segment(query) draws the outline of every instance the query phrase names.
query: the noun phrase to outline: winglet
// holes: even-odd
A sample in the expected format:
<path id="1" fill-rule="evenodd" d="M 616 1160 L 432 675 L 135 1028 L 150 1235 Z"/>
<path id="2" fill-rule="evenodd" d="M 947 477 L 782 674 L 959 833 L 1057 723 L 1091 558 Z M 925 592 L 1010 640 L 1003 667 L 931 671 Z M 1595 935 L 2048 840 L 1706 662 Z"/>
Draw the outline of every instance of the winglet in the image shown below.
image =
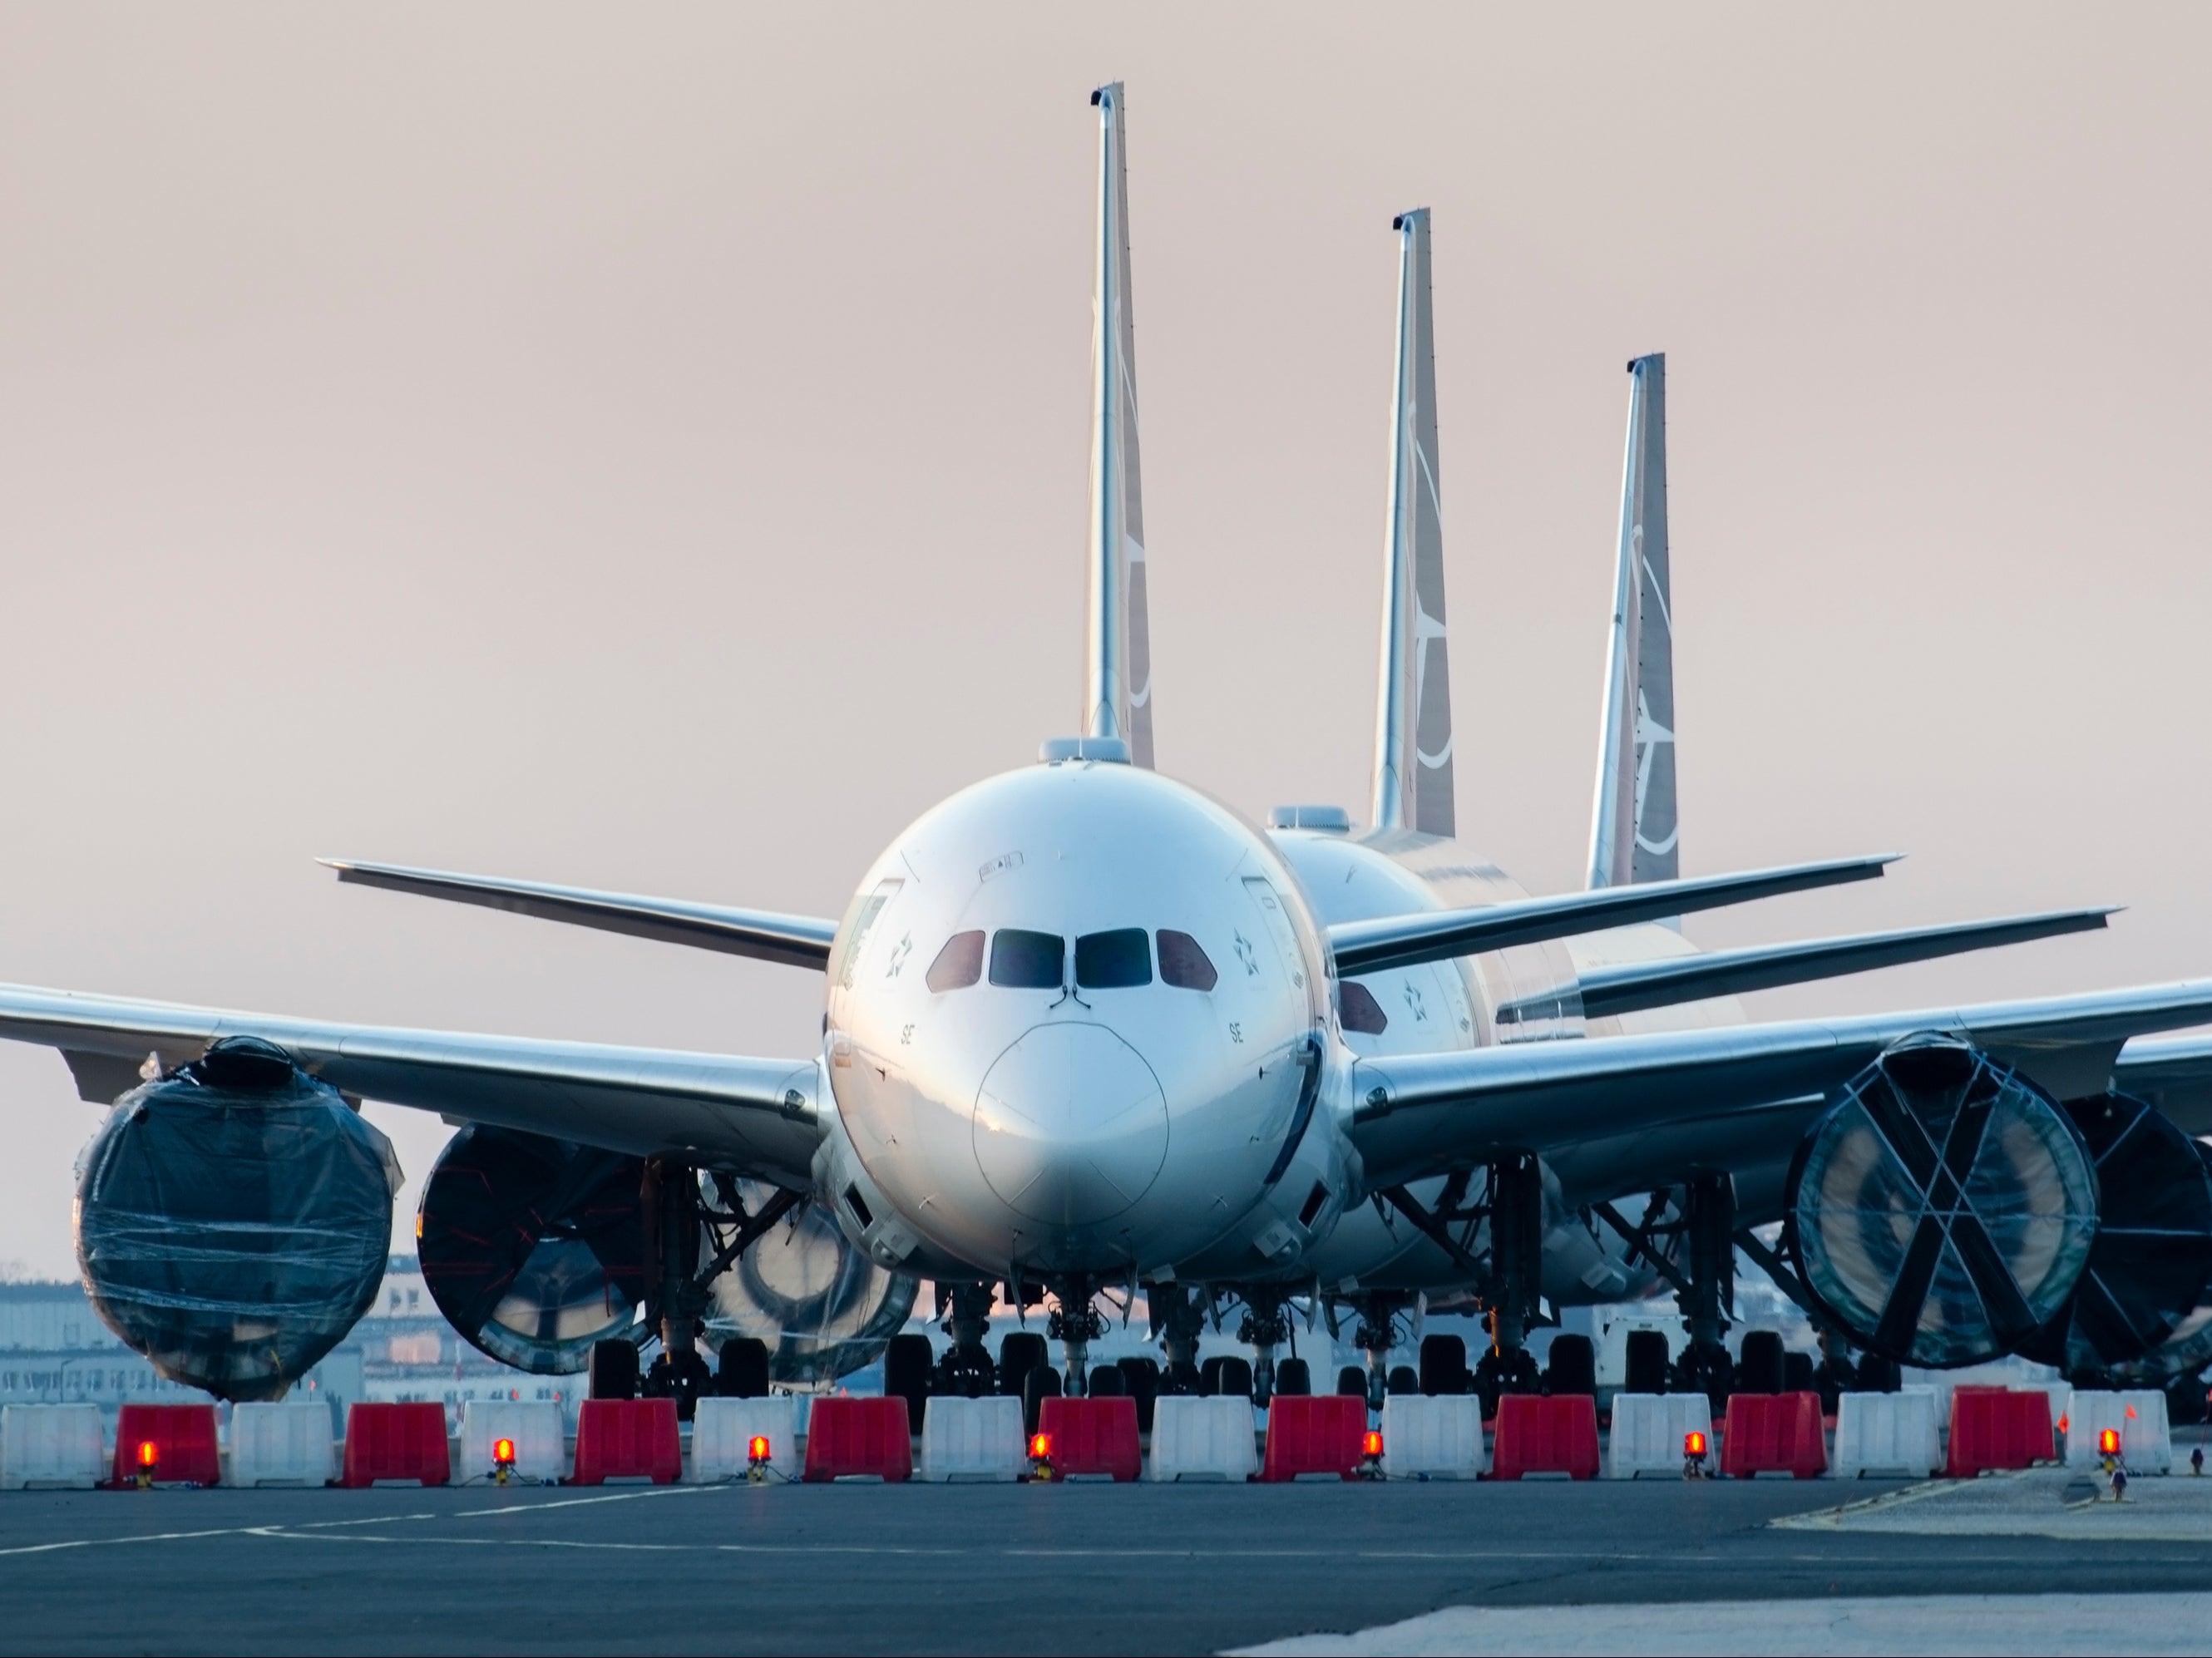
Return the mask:
<path id="1" fill-rule="evenodd" d="M 1121 738 L 1129 743 L 1133 763 L 1149 768 L 1154 765 L 1145 542 L 1141 506 L 1128 237 L 1125 107 L 1122 85 L 1118 81 L 1094 90 L 1090 101 L 1100 112 L 1100 152 L 1094 328 L 1088 646 L 1083 731 L 1090 737 Z"/>
<path id="2" fill-rule="evenodd" d="M 1400 265 L 1373 807 L 1374 826 L 1451 836 L 1455 829 L 1452 725 L 1447 652 L 1438 471 L 1429 209 L 1401 213 L 1392 222 L 1400 239 Z"/>

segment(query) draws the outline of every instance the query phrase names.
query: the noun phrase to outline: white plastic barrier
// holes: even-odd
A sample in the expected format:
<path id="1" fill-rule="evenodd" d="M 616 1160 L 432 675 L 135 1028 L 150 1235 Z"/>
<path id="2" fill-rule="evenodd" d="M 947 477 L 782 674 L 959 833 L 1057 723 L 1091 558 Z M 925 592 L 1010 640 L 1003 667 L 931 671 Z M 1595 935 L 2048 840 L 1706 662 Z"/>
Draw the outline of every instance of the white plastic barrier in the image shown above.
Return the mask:
<path id="1" fill-rule="evenodd" d="M 21 1489 L 30 1486 L 93 1487 L 107 1477 L 100 1411 L 95 1404 L 72 1405 L 10 1405 L 0 1408 L 0 1489 Z"/>
<path id="2" fill-rule="evenodd" d="M 1244 1397 L 1163 1395 L 1156 1400 L 1147 1479 L 1158 1481 L 1192 1480 L 1243 1481 L 1257 1473 L 1256 1414 L 1251 1401 Z"/>
<path id="3" fill-rule="evenodd" d="M 1023 1400 L 1013 1396 L 993 1395 L 978 1398 L 933 1397 L 927 1401 L 922 1425 L 919 1479 L 933 1481 L 1015 1481 L 1027 1469 Z"/>
<path id="4" fill-rule="evenodd" d="M 709 1397 L 698 1400 L 693 1429 L 690 1461 L 685 1477 L 688 1483 L 711 1484 L 744 1478 L 750 1467 L 750 1441 L 758 1436 L 769 1440 L 769 1466 L 793 1480 L 804 1471 L 798 1444 L 804 1401 L 789 1395 L 743 1399 Z M 1019 1436 L 1018 1400 L 1015 1433 Z"/>
<path id="5" fill-rule="evenodd" d="M 1622 1480 L 1649 1473 L 1680 1479 L 1684 1470 L 1686 1436 L 1693 1430 L 1705 1435 L 1708 1455 L 1707 1471 L 1717 1473 L 1720 1465 L 1720 1446 L 1713 1433 L 1709 1400 L 1703 1393 L 1652 1394 L 1623 1393 L 1613 1395 L 1605 1478 Z"/>
<path id="6" fill-rule="evenodd" d="M 1382 1411 L 1383 1471 L 1390 1479 L 1416 1476 L 1476 1479 L 1486 1469 L 1486 1449 L 1479 1398 L 1472 1395 L 1450 1397 L 1387 1395 Z"/>
<path id="7" fill-rule="evenodd" d="M 1909 1387 L 1894 1393 L 1846 1392 L 1840 1396 L 1832 1467 L 1836 1478 L 1854 1479 L 1873 1473 L 1924 1478 L 1942 1467 L 1936 1392 L 1931 1388 Z"/>
<path id="8" fill-rule="evenodd" d="M 2094 1467 L 2100 1461 L 2098 1447 L 2102 1430 L 2118 1430 L 2123 1462 L 2131 1473 L 2165 1473 L 2172 1472 L 2172 1458 L 2166 1398 L 2156 1390 L 2101 1391 L 2075 1390 L 2066 1412 L 2066 1464 L 2070 1467 Z"/>
<path id="9" fill-rule="evenodd" d="M 275 1485 L 322 1486 L 337 1474 L 331 1409 L 326 1400 L 318 1400 L 290 1402 L 243 1402 L 234 1406 L 229 1428 L 229 1455 L 225 1482 L 243 1488 Z"/>
<path id="10" fill-rule="evenodd" d="M 550 1400 L 468 1400 L 463 1405 L 459 1460 L 453 1473 L 456 1482 L 481 1480 L 492 1474 L 495 1442 L 503 1438 L 514 1442 L 516 1477 L 529 1480 L 559 1480 L 570 1473 L 562 1404 Z"/>

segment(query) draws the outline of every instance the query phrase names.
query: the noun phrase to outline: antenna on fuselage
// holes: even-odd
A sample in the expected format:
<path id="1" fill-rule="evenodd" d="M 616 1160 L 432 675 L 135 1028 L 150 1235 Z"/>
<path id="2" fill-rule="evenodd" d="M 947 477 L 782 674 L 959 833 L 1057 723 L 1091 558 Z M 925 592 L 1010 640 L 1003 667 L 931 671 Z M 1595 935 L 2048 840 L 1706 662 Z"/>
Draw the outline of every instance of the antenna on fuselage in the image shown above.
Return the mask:
<path id="1" fill-rule="evenodd" d="M 1091 102 L 1100 111 L 1100 149 L 1093 359 L 1088 636 L 1084 729 L 1088 736 L 1126 740 L 1133 763 L 1150 768 L 1154 763 L 1144 535 L 1141 510 L 1127 206 L 1126 116 L 1122 83 L 1114 82 L 1093 91 Z"/>
<path id="2" fill-rule="evenodd" d="M 1664 355 L 1655 353 L 1628 363 L 1632 390 L 1624 468 L 1616 578 L 1601 730 L 1588 885 L 1593 889 L 1678 878 L 1679 850 L 1665 448 Z"/>
<path id="3" fill-rule="evenodd" d="M 1377 829 L 1409 829 L 1449 837 L 1455 822 L 1437 451 L 1429 211 L 1419 208 L 1392 221 L 1400 239 L 1400 272 L 1393 392 L 1384 592 L 1374 779 L 1373 823 Z"/>

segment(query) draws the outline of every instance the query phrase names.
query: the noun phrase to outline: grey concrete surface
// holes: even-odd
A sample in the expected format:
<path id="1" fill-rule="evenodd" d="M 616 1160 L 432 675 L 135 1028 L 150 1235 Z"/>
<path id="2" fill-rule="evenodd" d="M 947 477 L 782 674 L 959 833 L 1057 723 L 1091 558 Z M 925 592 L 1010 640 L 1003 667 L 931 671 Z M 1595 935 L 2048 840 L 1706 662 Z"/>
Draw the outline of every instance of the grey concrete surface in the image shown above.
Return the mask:
<path id="1" fill-rule="evenodd" d="M 2080 1591 L 2162 1594 L 2203 1587 L 2203 1542 L 1902 1534 L 1839 1527 L 1787 1530 L 1770 1524 L 1883 1489 L 1762 1480 L 1750 1483 L 1476 1485 L 769 1487 L 8 1493 L 0 1504 L 0 1651 L 307 1651 L 1212 1652 L 1310 1633 L 1370 1629 L 1446 1607 Z"/>

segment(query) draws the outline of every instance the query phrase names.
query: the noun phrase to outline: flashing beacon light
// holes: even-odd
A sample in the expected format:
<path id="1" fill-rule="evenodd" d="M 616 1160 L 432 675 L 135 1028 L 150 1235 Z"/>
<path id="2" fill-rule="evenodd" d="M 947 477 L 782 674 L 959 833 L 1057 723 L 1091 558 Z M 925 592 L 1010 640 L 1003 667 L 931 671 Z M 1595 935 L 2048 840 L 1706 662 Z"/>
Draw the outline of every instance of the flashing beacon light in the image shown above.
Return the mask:
<path id="1" fill-rule="evenodd" d="M 1703 1431 L 1692 1430 L 1686 1432 L 1684 1438 L 1684 1467 L 1683 1476 L 1685 1479 L 1701 1479 L 1707 1477 L 1706 1464 L 1708 1451 L 1707 1435 Z"/>
<path id="2" fill-rule="evenodd" d="M 515 1469 L 516 1459 L 514 1442 L 511 1438 L 502 1437 L 495 1441 L 492 1449 L 493 1461 L 492 1479 L 496 1484 L 504 1485 L 508 1483 Z"/>
<path id="3" fill-rule="evenodd" d="M 137 1465 L 136 1484 L 139 1489 L 150 1489 L 158 1467 L 159 1454 L 157 1442 L 152 1440 L 139 1442 L 136 1453 Z"/>
<path id="4" fill-rule="evenodd" d="M 1041 1431 L 1031 1436 L 1029 1442 L 1030 1479 L 1037 1482 L 1050 1482 L 1057 1477 L 1052 1462 L 1052 1436 Z"/>
<path id="5" fill-rule="evenodd" d="M 2100 1431 L 2098 1443 L 2099 1453 L 2100 1456 L 2111 1458 L 2120 1455 L 2120 1432 L 2116 1429 L 2107 1427 Z"/>
<path id="6" fill-rule="evenodd" d="M 770 1461 L 770 1442 L 767 1436 L 757 1435 L 750 1437 L 748 1443 L 748 1459 L 747 1482 L 757 1485 L 765 1483 L 767 1469 Z"/>
<path id="7" fill-rule="evenodd" d="M 1383 1436 L 1381 1432 L 1370 1430 L 1363 1434 L 1361 1442 L 1362 1461 L 1358 1472 L 1362 1479 L 1379 1479 L 1384 1477 L 1381 1464 L 1384 1445 Z"/>

